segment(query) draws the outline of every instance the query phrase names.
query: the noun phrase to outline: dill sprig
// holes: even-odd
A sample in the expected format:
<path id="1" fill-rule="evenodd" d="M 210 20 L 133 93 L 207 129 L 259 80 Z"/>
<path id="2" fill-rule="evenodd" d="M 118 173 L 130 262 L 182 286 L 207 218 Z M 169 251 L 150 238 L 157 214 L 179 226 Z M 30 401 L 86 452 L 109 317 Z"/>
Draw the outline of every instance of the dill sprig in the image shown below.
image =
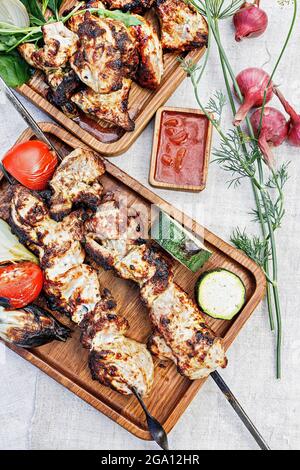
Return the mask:
<path id="1" fill-rule="evenodd" d="M 184 68 L 191 78 L 196 99 L 201 109 L 211 121 L 218 133 L 221 139 L 220 147 L 214 153 L 216 159 L 224 170 L 231 173 L 232 178 L 228 184 L 238 186 L 243 180 L 247 179 L 251 181 L 256 207 L 252 212 L 259 223 L 262 233 L 262 237 L 250 236 L 244 231 L 236 229 L 232 236 L 232 243 L 243 251 L 263 268 L 268 281 L 267 290 L 268 307 L 271 329 L 274 330 L 273 308 L 275 309 L 277 328 L 277 378 L 281 377 L 282 320 L 278 286 L 278 265 L 275 232 L 281 225 L 285 213 L 283 189 L 288 179 L 288 165 L 284 164 L 277 171 L 264 168 L 264 162 L 249 118 L 246 119 L 248 130 L 248 137 L 239 128 L 227 131 L 222 130 L 220 119 L 214 119 L 209 111 L 210 108 L 218 109 L 221 104 L 217 94 L 211 98 L 208 107 L 203 106 L 199 95 L 198 86 L 208 60 L 207 54 L 201 72 L 199 66 L 191 63 L 185 63 Z M 240 101 L 243 102 L 243 97 L 221 39 L 219 28 L 219 21 L 234 15 L 243 2 L 232 0 L 188 0 L 200 13 L 206 16 L 209 26 L 209 35 L 214 38 L 219 53 L 221 66 L 231 108 L 234 115 L 236 111 L 231 82 Z M 272 72 L 270 80 L 272 80 L 288 45 L 295 26 L 297 11 L 297 0 L 294 0 L 292 21 L 286 38 Z M 266 98 L 262 107 L 263 116 Z M 272 171 L 266 178 L 265 174 L 268 171 Z"/>
<path id="2" fill-rule="evenodd" d="M 237 227 L 233 232 L 230 239 L 233 245 L 247 254 L 247 256 L 254 260 L 263 270 L 265 265 L 266 260 L 270 259 L 271 253 L 268 244 L 266 240 L 258 236 L 249 236 L 244 228 L 243 232 Z"/>
<path id="3" fill-rule="evenodd" d="M 217 124 L 220 125 L 224 108 L 225 108 L 227 101 L 226 97 L 221 90 L 217 90 L 214 95 L 210 98 L 206 108 L 207 111 L 212 114 L 213 117 Z"/>

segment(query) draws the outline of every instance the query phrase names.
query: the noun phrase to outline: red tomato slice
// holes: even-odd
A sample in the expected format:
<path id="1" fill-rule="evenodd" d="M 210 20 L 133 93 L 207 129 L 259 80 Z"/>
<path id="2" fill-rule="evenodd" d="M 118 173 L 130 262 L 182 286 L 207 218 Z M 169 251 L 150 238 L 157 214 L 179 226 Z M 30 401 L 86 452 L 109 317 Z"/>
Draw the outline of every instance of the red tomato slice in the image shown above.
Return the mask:
<path id="1" fill-rule="evenodd" d="M 38 297 L 42 289 L 44 280 L 42 270 L 36 264 L 29 262 L 21 262 L 23 263 L 14 264 L 7 266 L 0 267 L 0 301 L 6 306 L 13 308 L 22 308 L 28 305 Z"/>
<path id="2" fill-rule="evenodd" d="M 17 145 L 7 152 L 2 162 L 6 170 L 19 182 L 24 186 L 32 190 L 42 190 L 46 189 L 48 182 L 52 177 L 58 162 L 57 157 L 48 147 L 45 143 L 38 141 L 28 141 Z"/>

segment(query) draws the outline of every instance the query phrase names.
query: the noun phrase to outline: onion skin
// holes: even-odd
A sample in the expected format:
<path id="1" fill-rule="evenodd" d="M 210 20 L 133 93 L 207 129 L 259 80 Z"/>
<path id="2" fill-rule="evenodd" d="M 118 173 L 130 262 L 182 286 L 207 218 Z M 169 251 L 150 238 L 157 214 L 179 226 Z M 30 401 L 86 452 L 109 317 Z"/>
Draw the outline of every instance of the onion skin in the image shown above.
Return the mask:
<path id="1" fill-rule="evenodd" d="M 250 110 L 254 107 L 259 107 L 263 105 L 265 91 L 266 93 L 266 104 L 273 98 L 273 82 L 270 83 L 270 76 L 263 70 L 259 68 L 248 68 L 239 73 L 236 79 L 244 99 L 243 103 L 240 107 L 234 119 L 233 125 L 239 126 L 244 120 Z"/>
<path id="2" fill-rule="evenodd" d="M 300 116 L 294 109 L 287 101 L 282 94 L 278 89 L 279 88 L 275 88 L 274 91 L 280 100 L 285 110 L 290 117 L 289 126 L 288 142 L 293 146 L 298 147 L 300 147 Z"/>
<path id="3" fill-rule="evenodd" d="M 284 115 L 276 109 L 272 107 L 265 107 L 262 121 L 261 118 L 262 109 L 256 110 L 251 117 L 251 123 L 256 136 L 258 139 L 258 144 L 267 165 L 272 167 L 274 161 L 274 157 L 272 152 L 270 146 L 278 147 L 287 139 L 289 130 L 289 125 Z M 261 124 L 261 130 L 259 131 Z"/>
<path id="4" fill-rule="evenodd" d="M 257 37 L 261 36 L 266 30 L 268 26 L 268 17 L 265 11 L 259 7 L 259 2 L 252 3 L 246 2 L 241 6 L 239 11 L 234 15 L 233 20 L 236 32 L 235 36 L 235 40 L 238 42 L 242 41 L 244 38 Z"/>

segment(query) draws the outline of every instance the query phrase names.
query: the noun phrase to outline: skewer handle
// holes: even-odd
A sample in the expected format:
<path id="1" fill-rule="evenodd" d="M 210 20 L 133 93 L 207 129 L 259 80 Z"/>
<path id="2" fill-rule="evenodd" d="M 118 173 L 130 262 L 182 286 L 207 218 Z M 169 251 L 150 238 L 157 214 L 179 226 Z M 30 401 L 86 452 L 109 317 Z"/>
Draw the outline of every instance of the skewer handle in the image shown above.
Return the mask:
<path id="1" fill-rule="evenodd" d="M 212 378 L 215 382 L 226 398 L 241 420 L 255 440 L 259 446 L 261 450 L 271 450 L 266 442 L 257 429 L 244 410 L 225 382 L 218 372 L 214 371 L 211 375 Z"/>
<path id="2" fill-rule="evenodd" d="M 12 104 L 22 117 L 27 124 L 33 131 L 37 138 L 42 141 L 50 147 L 57 155 L 60 160 L 63 160 L 63 156 L 60 153 L 50 141 L 46 135 L 42 130 L 38 124 L 26 109 L 21 102 L 10 88 L 6 84 L 4 80 L 0 76 L 0 83 L 7 97 Z"/>
<path id="3" fill-rule="evenodd" d="M 135 395 L 141 406 L 146 416 L 149 431 L 154 441 L 158 444 L 161 449 L 165 450 L 169 450 L 168 438 L 166 433 L 162 425 L 151 415 L 146 406 L 142 398 L 137 391 L 133 386 L 132 391 L 134 395 Z"/>

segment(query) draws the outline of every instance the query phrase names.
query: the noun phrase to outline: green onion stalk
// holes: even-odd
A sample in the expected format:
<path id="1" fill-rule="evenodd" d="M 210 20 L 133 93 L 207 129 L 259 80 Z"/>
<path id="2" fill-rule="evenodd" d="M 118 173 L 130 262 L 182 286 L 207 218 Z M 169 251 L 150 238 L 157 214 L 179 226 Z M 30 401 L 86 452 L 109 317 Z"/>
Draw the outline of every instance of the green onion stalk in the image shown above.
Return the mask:
<path id="1" fill-rule="evenodd" d="M 255 142 L 257 149 L 256 158 L 249 154 L 246 141 L 241 137 L 239 141 L 244 158 L 240 158 L 238 173 L 244 177 L 249 176 L 254 194 L 257 218 L 260 224 L 263 240 L 262 244 L 255 243 L 255 247 L 248 244 L 246 252 L 251 256 L 251 248 L 254 261 L 258 261 L 254 247 L 262 248 L 264 254 L 260 259 L 267 278 L 267 297 L 270 325 L 272 332 L 275 328 L 274 322 L 273 305 L 275 310 L 277 327 L 276 370 L 278 380 L 282 375 L 281 366 L 282 344 L 282 325 L 281 310 L 278 283 L 278 264 L 275 231 L 279 226 L 284 213 L 284 198 L 282 187 L 287 178 L 283 175 L 281 185 L 279 181 L 280 174 L 271 169 L 271 178 L 273 182 L 273 188 L 277 189 L 279 196 L 274 207 L 279 207 L 278 214 L 279 222 L 274 224 L 269 208 L 270 196 L 268 190 L 270 186 L 264 182 L 263 160 L 258 148 L 253 129 L 248 116 L 246 122 L 251 142 Z M 188 0 L 201 13 L 206 17 L 209 27 L 209 45 L 213 36 L 217 46 L 222 70 L 231 108 L 234 116 L 236 111 L 230 80 L 240 101 L 243 102 L 243 96 L 236 80 L 236 76 L 223 46 L 219 26 L 220 20 L 232 17 L 244 2 L 239 0 L 232 0 L 228 3 L 224 0 Z M 199 77 L 195 76 L 198 68 L 186 63 L 185 68 L 191 78 L 197 102 L 202 110 L 210 120 L 219 134 L 223 143 L 225 142 L 230 154 L 236 155 L 236 149 L 226 134 L 221 129 L 220 122 L 213 118 L 201 102 L 198 91 L 198 86 L 208 62 L 209 48 Z M 297 13 L 297 0 L 294 0 L 293 16 L 288 34 L 272 72 L 266 90 L 267 90 L 273 79 L 291 38 L 295 25 Z M 240 247 L 245 241 L 242 234 L 240 234 Z M 262 110 L 262 117 L 266 101 L 266 91 Z M 238 134 L 242 136 L 242 130 L 238 128 Z M 257 166 L 253 171 L 253 164 Z M 233 170 L 237 171 L 235 165 Z M 258 171 L 258 177 L 255 176 Z"/>

